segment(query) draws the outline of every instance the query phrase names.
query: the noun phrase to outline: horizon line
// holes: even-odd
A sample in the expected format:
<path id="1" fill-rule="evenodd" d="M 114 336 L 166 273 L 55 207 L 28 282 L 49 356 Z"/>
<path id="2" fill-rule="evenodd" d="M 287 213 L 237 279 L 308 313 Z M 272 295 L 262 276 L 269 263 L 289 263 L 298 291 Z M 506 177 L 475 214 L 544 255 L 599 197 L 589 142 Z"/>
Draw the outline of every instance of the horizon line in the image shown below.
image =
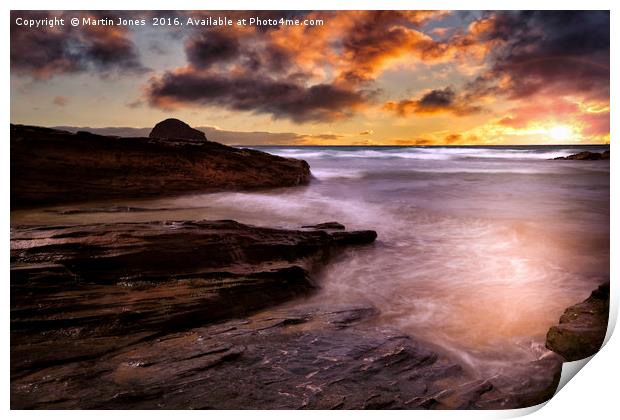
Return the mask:
<path id="1" fill-rule="evenodd" d="M 582 147 L 593 146 L 610 146 L 610 143 L 592 143 L 570 144 L 542 144 L 538 143 L 524 144 L 430 144 L 426 145 L 412 144 L 366 144 L 362 145 L 358 144 L 227 144 L 219 141 L 207 139 L 207 141 L 218 143 L 232 147 L 243 147 L 247 148 L 254 147 L 386 147 L 460 147 L 520 147 L 543 146 L 566 147 L 573 147 L 578 146 Z M 72 128 L 111 129 L 115 128 L 144 129 L 148 129 L 149 127 L 113 126 L 101 127 L 58 125 L 48 126 L 19 123 L 10 122 L 10 125 L 19 125 L 52 129 L 65 128 L 63 127 Z M 93 134 L 110 137 L 119 137 L 123 138 L 123 136 L 114 136 L 92 133 Z M 240 131 L 240 133 L 261 133 L 259 132 L 248 132 Z M 271 134 L 285 134 L 287 133 L 269 132 Z M 234 130 L 221 130 L 232 132 Z M 218 130 L 218 128 L 210 127 Z"/>
<path id="2" fill-rule="evenodd" d="M 583 147 L 588 146 L 610 146 L 609 143 L 585 143 L 580 144 L 466 144 L 454 145 L 444 144 L 422 145 L 414 145 L 416 144 L 406 145 L 380 144 L 372 145 L 341 144 L 339 145 L 317 144 L 285 144 L 281 145 L 273 144 L 255 144 L 251 145 L 235 144 L 230 144 L 231 147 L 523 147 L 538 146 L 561 147 L 572 147 L 579 146 Z"/>

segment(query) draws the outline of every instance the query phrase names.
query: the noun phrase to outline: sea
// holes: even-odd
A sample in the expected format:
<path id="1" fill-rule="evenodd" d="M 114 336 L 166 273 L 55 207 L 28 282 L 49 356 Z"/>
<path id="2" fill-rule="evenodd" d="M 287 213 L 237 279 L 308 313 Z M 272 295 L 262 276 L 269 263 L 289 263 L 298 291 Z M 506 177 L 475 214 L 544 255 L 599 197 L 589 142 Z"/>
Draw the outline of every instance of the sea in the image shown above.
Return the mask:
<path id="1" fill-rule="evenodd" d="M 598 284 L 609 279 L 610 250 L 610 161 L 569 161 L 552 159 L 586 150 L 603 152 L 608 146 L 404 147 L 251 146 L 269 153 L 308 161 L 314 178 L 308 186 L 249 192 L 228 192 L 143 200 L 116 200 L 113 205 L 138 208 L 142 211 L 65 211 L 69 209 L 105 208 L 106 202 L 11 212 L 13 224 L 81 223 L 113 221 L 228 219 L 255 225 L 286 228 L 331 221 L 341 222 L 349 229 L 374 229 L 379 234 L 375 245 L 346 250 L 318 274 L 319 292 L 294 305 L 330 304 L 371 305 L 380 313 L 372 322 L 378 327 L 391 328 L 436 345 L 468 367 L 489 375 L 515 363 L 537 360 L 545 354 L 545 335 L 551 325 L 556 324 L 566 307 L 584 300 Z"/>

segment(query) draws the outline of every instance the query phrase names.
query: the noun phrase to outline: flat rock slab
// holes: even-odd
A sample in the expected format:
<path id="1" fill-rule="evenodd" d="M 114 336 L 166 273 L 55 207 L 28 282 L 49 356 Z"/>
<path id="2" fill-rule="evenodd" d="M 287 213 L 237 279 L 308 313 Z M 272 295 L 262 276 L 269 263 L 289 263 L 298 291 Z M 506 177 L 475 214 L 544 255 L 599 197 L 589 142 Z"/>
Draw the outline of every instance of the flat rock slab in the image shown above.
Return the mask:
<path id="1" fill-rule="evenodd" d="M 77 408 L 96 409 L 384 409 L 512 408 L 536 404 L 551 396 L 559 378 L 558 360 L 550 358 L 524 366 L 519 377 L 478 378 L 422 342 L 393 330 L 368 326 L 367 321 L 377 314 L 372 307 L 345 306 L 298 311 L 289 309 L 265 311 L 248 318 L 232 320 L 148 339 L 136 339 L 95 359 L 74 361 L 50 366 L 14 378 L 12 382 L 12 408 L 69 409 Z"/>
<path id="2" fill-rule="evenodd" d="M 372 243 L 377 235 L 372 231 L 342 232 L 336 237 L 325 231 L 299 231 L 262 228 L 245 225 L 232 221 L 196 221 L 101 224 L 43 227 L 11 227 L 11 367 L 14 374 L 72 360 L 96 357 L 114 349 L 132 334 L 159 335 L 243 314 L 308 293 L 315 288 L 310 272 L 325 261 L 343 245 Z"/>

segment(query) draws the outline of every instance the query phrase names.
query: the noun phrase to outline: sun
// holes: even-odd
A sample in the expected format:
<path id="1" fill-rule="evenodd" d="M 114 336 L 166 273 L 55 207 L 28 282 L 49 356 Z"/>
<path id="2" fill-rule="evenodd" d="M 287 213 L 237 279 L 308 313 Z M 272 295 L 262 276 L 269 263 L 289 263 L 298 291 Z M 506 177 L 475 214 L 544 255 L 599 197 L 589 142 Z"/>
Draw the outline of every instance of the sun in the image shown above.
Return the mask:
<path id="1" fill-rule="evenodd" d="M 559 141 L 570 140 L 574 135 L 572 128 L 566 125 L 557 125 L 550 128 L 547 132 L 548 135 L 555 140 Z"/>

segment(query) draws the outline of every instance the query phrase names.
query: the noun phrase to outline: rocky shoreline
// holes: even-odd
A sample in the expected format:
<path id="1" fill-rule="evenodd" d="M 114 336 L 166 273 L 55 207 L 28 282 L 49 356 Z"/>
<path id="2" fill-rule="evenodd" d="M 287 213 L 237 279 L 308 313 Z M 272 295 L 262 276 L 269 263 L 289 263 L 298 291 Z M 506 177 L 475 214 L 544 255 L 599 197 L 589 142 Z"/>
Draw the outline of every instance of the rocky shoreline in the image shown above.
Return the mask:
<path id="1" fill-rule="evenodd" d="M 482 379 L 425 343 L 393 329 L 374 327 L 365 322 L 377 315 L 375 308 L 363 306 L 269 308 L 282 302 L 308 293 L 316 288 L 313 273 L 347 246 L 369 246 L 376 238 L 375 231 L 347 231 L 335 221 L 294 230 L 260 228 L 227 221 L 98 224 L 73 226 L 13 226 L 11 238 L 11 408 L 353 408 L 511 408 L 537 404 L 551 397 L 559 379 L 561 360 L 552 355 L 522 366 L 519 378 L 501 375 Z"/>
<path id="2" fill-rule="evenodd" d="M 63 203 L 110 199 L 168 196 L 191 192 L 206 192 L 298 186 L 307 184 L 312 177 L 306 161 L 276 156 L 255 150 L 235 148 L 206 140 L 179 138 L 125 138 L 97 135 L 86 132 L 71 133 L 53 129 L 21 125 L 10 125 L 11 161 L 11 209 Z"/>
<path id="3" fill-rule="evenodd" d="M 310 274 L 342 247 L 372 243 L 376 237 L 375 231 L 334 231 L 309 228 L 304 230 L 290 231 L 246 226 L 233 221 L 173 222 L 99 224 L 72 226 L 11 227 L 11 367 L 13 383 L 12 394 L 15 407 L 29 407 L 35 400 L 31 394 L 22 395 L 19 378 L 28 378 L 29 383 L 41 372 L 75 362 L 96 359 L 133 343 L 225 319 L 244 315 L 307 293 L 316 287 Z M 24 404 L 14 402 L 24 399 Z"/>
<path id="4" fill-rule="evenodd" d="M 584 303 L 569 309 L 558 325 L 550 330 L 546 346 L 551 350 L 537 361 L 518 363 L 491 377 L 482 377 L 432 344 L 372 322 L 379 312 L 368 305 L 304 305 L 303 297 L 315 291 L 322 268 L 352 247 L 372 246 L 378 236 L 373 230 L 350 231 L 335 221 L 304 225 L 294 231 L 245 225 L 231 220 L 171 221 L 67 225 L 11 226 L 11 409 L 151 409 L 155 408 L 280 409 L 303 408 L 332 409 L 394 408 L 417 409 L 498 409 L 526 407 L 547 401 L 557 389 L 563 361 L 597 350 L 606 299 L 602 288 Z M 149 138 L 118 138 L 11 124 L 11 208 L 106 199 L 305 185 L 311 176 L 307 162 L 250 150 L 236 149 L 208 141 L 198 131 L 175 119 L 160 122 Z M 94 212 L 145 212 L 145 208 L 114 206 L 54 210 L 71 214 Z"/>

